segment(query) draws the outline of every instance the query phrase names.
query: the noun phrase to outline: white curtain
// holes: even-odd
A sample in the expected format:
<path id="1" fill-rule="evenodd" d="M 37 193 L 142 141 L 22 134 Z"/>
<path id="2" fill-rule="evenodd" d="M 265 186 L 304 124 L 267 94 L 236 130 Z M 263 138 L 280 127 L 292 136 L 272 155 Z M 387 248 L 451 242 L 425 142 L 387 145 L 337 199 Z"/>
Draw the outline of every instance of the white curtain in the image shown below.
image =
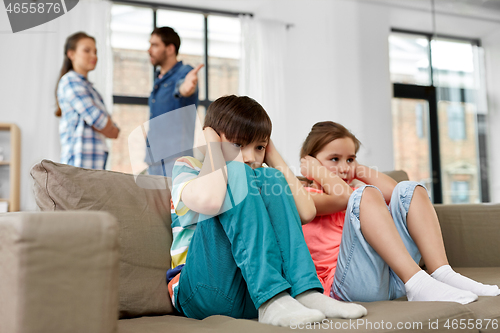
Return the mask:
<path id="1" fill-rule="evenodd" d="M 107 107 L 110 111 L 112 107 L 112 57 L 109 39 L 109 26 L 111 14 L 111 2 L 102 0 L 81 0 L 74 8 L 60 17 L 41 25 L 22 32 L 12 34 L 6 12 L 0 11 L 0 47 L 0 99 L 2 103 L 0 110 L 0 122 L 16 123 L 21 129 L 21 210 L 35 210 L 36 206 L 32 190 L 32 182 L 29 171 L 34 164 L 44 158 L 59 161 L 60 147 L 58 127 L 60 121 L 55 116 L 55 88 L 63 60 L 64 43 L 68 36 L 78 31 L 83 31 L 96 38 L 99 59 L 96 69 L 89 74 L 89 79 L 104 98 Z"/>
<path id="2" fill-rule="evenodd" d="M 286 129 L 284 66 L 286 47 L 286 27 L 284 23 L 253 18 L 249 16 L 240 16 L 242 40 L 241 45 L 240 75 L 239 84 L 239 94 L 251 97 L 260 103 L 268 113 L 273 123 L 273 130 L 272 139 L 279 151 L 282 152 L 286 145 Z"/>

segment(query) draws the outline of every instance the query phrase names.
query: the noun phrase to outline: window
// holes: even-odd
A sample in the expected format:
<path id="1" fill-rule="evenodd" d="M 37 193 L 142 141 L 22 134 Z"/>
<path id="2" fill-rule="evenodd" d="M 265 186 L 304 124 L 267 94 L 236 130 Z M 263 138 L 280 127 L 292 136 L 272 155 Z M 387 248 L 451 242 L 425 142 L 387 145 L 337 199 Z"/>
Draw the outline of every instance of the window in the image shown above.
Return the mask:
<path id="1" fill-rule="evenodd" d="M 391 81 L 395 83 L 400 83 L 422 85 L 430 85 L 431 81 L 430 76 L 431 76 L 428 56 L 429 50 L 429 42 L 426 37 L 413 34 L 397 33 L 399 34 L 391 34 L 389 38 L 390 67 Z"/>
<path id="2" fill-rule="evenodd" d="M 448 135 L 450 139 L 455 141 L 462 140 L 466 140 L 465 121 L 465 109 L 463 105 L 459 104 L 451 104 L 447 106 L 448 128 Z"/>
<path id="3" fill-rule="evenodd" d="M 145 8 L 113 4 L 112 9 L 111 32 L 111 42 L 113 58 L 113 96 L 125 96 L 148 97 L 152 86 L 153 81 L 152 68 L 147 51 L 149 47 L 149 39 L 153 26 L 153 21 L 152 10 Z"/>
<path id="4" fill-rule="evenodd" d="M 415 118 L 416 126 L 416 133 L 418 138 L 420 139 L 424 138 L 424 115 L 423 104 L 418 102 L 415 106 L 415 114 L 416 120 Z"/>
<path id="5" fill-rule="evenodd" d="M 406 171 L 411 181 L 416 181 L 425 185 L 432 196 L 432 187 L 430 145 L 429 137 L 424 133 L 428 133 L 429 123 L 428 117 L 429 111 L 429 103 L 424 99 L 402 98 L 393 98 L 392 106 L 393 141 L 394 147 L 395 169 Z"/>
<path id="6" fill-rule="evenodd" d="M 451 186 L 452 192 L 451 196 L 452 198 L 452 203 L 456 204 L 469 203 L 469 183 L 466 181 L 453 181 Z"/>
<path id="7" fill-rule="evenodd" d="M 480 68 L 483 58 L 480 41 L 451 37 L 437 37 L 427 34 L 394 29 L 389 38 L 389 46 L 391 78 L 394 87 L 393 110 L 393 133 L 395 166 L 405 170 L 411 179 L 426 184 L 434 203 L 453 203 L 465 200 L 470 203 L 489 201 L 488 177 L 485 133 L 479 131 L 487 120 L 487 112 L 481 102 L 485 100 L 484 79 Z M 453 176 L 465 168 L 470 179 L 467 183 L 467 197 L 464 196 L 464 184 L 458 182 Z"/>
<path id="8" fill-rule="evenodd" d="M 111 32 L 111 43 L 114 61 L 113 74 L 113 119 L 121 129 L 120 137 L 112 142 L 108 163 L 110 170 L 132 173 L 131 165 L 143 164 L 145 170 L 145 147 L 129 147 L 128 136 L 135 129 L 149 120 L 148 100 L 154 81 L 154 69 L 150 62 L 148 52 L 150 35 L 155 27 L 170 26 L 179 34 L 181 41 L 178 59 L 194 67 L 202 63 L 206 66 L 198 73 L 199 105 L 198 110 L 199 116 L 203 119 L 205 110 L 212 101 L 221 96 L 238 93 L 240 48 L 240 24 L 237 13 L 220 11 L 214 12 L 206 9 L 186 8 L 154 3 L 149 8 L 146 2 L 143 6 L 128 5 L 126 0 L 122 0 L 112 5 Z"/>

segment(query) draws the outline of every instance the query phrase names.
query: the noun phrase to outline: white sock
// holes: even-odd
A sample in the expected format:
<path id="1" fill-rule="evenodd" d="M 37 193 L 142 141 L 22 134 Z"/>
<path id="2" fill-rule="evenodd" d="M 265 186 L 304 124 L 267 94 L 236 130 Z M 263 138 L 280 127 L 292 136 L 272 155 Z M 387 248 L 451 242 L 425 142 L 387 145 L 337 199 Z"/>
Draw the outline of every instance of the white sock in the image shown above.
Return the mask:
<path id="1" fill-rule="evenodd" d="M 335 318 L 358 318 L 367 314 L 367 309 L 358 304 L 338 301 L 314 290 L 309 290 L 296 296 L 295 299 L 305 306 L 312 309 L 316 309 L 322 312 L 326 317 Z"/>
<path id="2" fill-rule="evenodd" d="M 448 265 L 443 265 L 437 269 L 430 275 L 435 279 L 442 282 L 459 289 L 470 291 L 479 296 L 495 296 L 500 295 L 500 288 L 496 285 L 485 285 L 481 283 L 475 281 L 460 274 L 456 272 Z"/>
<path id="3" fill-rule="evenodd" d="M 406 294 L 409 301 L 440 301 L 457 302 L 463 304 L 467 304 L 476 300 L 477 300 L 478 296 L 472 292 L 459 289 L 456 288 L 432 278 L 424 271 L 420 270 L 405 283 Z"/>
<path id="4" fill-rule="evenodd" d="M 271 325 L 288 327 L 292 325 L 304 324 L 316 322 L 320 322 L 325 319 L 325 315 L 320 310 L 310 309 L 301 304 L 287 293 L 286 292 L 282 292 L 261 305 L 258 310 L 259 316 L 258 320 L 260 323 L 271 324 Z"/>

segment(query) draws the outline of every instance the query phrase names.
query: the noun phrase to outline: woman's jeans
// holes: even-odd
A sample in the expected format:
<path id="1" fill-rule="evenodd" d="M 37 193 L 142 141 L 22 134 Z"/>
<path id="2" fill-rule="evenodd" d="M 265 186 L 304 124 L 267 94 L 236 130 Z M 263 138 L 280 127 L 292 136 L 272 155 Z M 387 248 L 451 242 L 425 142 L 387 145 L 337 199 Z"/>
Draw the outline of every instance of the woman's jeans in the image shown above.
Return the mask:
<path id="1" fill-rule="evenodd" d="M 278 170 L 271 168 L 260 168 L 253 170 L 248 166 L 239 162 L 228 162 L 228 189 L 222 211 L 218 216 L 201 218 L 196 227 L 187 255 L 186 264 L 182 270 L 176 300 L 176 308 L 190 318 L 202 319 L 211 315 L 224 315 L 236 318 L 254 318 L 258 316 L 258 308 L 266 301 L 281 292 L 286 291 L 293 297 L 307 290 L 314 289 L 323 290 L 317 277 L 315 268 L 303 236 L 300 219 L 291 193 L 283 174 Z"/>
<path id="2" fill-rule="evenodd" d="M 359 219 L 361 198 L 364 190 L 367 186 L 363 186 L 352 193 L 348 204 L 336 270 L 330 296 L 340 300 L 366 302 L 395 299 L 404 296 L 406 292 L 404 284 L 401 280 L 373 248 L 368 244 L 362 233 Z M 418 264 L 421 258 L 420 253 L 407 228 L 407 216 L 413 194 L 416 186 L 423 186 L 418 183 L 409 181 L 397 183 L 392 195 L 391 200 L 388 208 L 401 238 L 407 250 L 414 261 Z"/>

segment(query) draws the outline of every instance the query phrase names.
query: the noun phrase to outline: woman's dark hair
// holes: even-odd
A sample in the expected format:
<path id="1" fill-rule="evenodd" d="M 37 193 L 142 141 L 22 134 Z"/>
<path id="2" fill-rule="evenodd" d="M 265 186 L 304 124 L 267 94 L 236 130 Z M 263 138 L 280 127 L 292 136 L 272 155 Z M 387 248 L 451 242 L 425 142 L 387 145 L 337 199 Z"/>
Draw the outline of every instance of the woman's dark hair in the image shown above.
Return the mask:
<path id="1" fill-rule="evenodd" d="M 88 38 L 94 40 L 95 43 L 95 38 L 90 36 L 83 32 L 78 32 L 69 36 L 66 41 L 64 48 L 64 56 L 63 65 L 61 69 L 59 78 L 57 82 L 68 72 L 73 69 L 73 65 L 71 61 L 68 56 L 68 51 L 72 50 L 76 50 L 78 42 L 82 39 Z M 54 114 L 58 117 L 62 116 L 62 112 L 59 105 L 57 97 L 57 93 L 58 83 L 56 86 L 56 99 L 57 109 Z"/>
<path id="2" fill-rule="evenodd" d="M 219 135 L 224 134 L 229 141 L 238 143 L 242 145 L 246 145 L 256 141 L 265 141 L 269 139 L 272 131 L 272 123 L 267 113 L 261 105 L 252 98 L 245 96 L 240 96 L 230 95 L 219 98 L 208 107 L 203 128 L 210 127 L 214 129 Z"/>
<path id="3" fill-rule="evenodd" d="M 163 43 L 167 46 L 171 44 L 173 44 L 175 48 L 176 55 L 178 55 L 179 50 L 181 42 L 179 35 L 175 32 L 175 30 L 169 27 L 158 27 L 153 30 L 152 35 L 156 35 L 160 37 Z"/>
<path id="4" fill-rule="evenodd" d="M 331 121 L 326 121 L 322 122 L 319 122 L 314 125 L 303 144 L 300 154 L 300 159 L 308 155 L 314 157 L 329 143 L 337 139 L 344 138 L 348 138 L 352 139 L 355 145 L 355 152 L 357 153 L 361 145 L 360 141 L 346 128 L 342 125 Z"/>

